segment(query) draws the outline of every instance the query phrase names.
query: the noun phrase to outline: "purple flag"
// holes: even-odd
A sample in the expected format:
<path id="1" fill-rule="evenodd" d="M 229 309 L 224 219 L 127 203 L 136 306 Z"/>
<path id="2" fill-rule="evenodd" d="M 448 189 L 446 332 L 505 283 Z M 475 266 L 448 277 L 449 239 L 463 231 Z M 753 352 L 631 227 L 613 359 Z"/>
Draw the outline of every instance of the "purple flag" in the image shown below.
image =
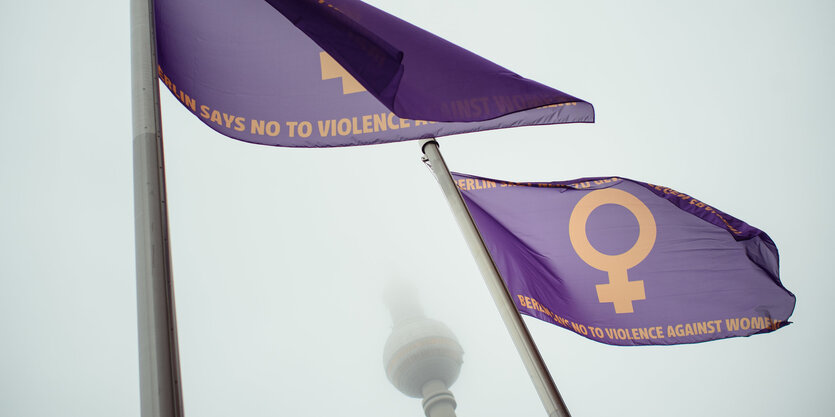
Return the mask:
<path id="1" fill-rule="evenodd" d="M 697 199 L 668 188 L 622 178 L 587 178 L 563 182 L 516 183 L 460 174 L 452 174 L 470 212 L 520 312 L 560 326 L 599 342 L 617 345 L 655 345 L 692 343 L 770 332 L 788 324 L 796 299 L 780 282 L 777 247 L 765 233 Z"/>
<path id="2" fill-rule="evenodd" d="M 593 121 L 594 113 L 591 104 L 518 75 L 408 23 L 357 0 L 155 0 L 155 12 L 159 77 L 176 98 L 207 125 L 227 136 L 244 141 L 268 145 L 298 147 L 348 146 L 401 141 L 508 127 Z"/>

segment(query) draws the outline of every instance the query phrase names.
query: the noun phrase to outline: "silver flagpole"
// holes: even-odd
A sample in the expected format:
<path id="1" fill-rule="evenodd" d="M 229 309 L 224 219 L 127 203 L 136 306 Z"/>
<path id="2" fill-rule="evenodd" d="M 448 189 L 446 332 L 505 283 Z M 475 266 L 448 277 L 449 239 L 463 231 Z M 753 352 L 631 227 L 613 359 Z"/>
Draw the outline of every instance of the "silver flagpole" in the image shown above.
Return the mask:
<path id="1" fill-rule="evenodd" d="M 495 303 L 536 389 L 549 417 L 570 417 L 568 410 L 521 316 L 518 312 L 506 287 L 483 241 L 440 153 L 438 143 L 433 139 L 421 141 L 421 149 L 444 193 L 460 228 L 480 270 Z"/>
<path id="2" fill-rule="evenodd" d="M 173 286 L 171 278 L 171 269 L 162 138 L 159 103 L 153 6 L 153 0 L 130 0 L 131 38 L 132 96 L 135 231 L 137 285 L 138 339 L 141 417 L 183 417 L 183 410 Z"/>

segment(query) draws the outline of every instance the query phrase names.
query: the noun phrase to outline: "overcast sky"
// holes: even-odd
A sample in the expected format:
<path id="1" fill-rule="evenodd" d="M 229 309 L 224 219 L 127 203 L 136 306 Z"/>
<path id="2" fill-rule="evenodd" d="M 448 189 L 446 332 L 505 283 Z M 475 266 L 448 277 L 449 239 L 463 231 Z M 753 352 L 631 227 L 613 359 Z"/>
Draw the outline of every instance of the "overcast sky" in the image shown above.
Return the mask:
<path id="1" fill-rule="evenodd" d="M 825 1 L 605 1 L 519 0 L 511 2 L 377 0 L 371 3 L 523 75 L 594 103 L 598 123 L 520 128 L 442 138 L 441 148 L 452 170 L 508 180 L 541 181 L 617 175 L 668 186 L 687 193 L 766 231 L 780 247 L 782 283 L 798 297 L 792 325 L 770 334 L 684 346 L 627 348 L 603 345 L 544 322 L 526 320 L 573 416 L 824 415 L 835 387 L 832 328 L 828 311 L 835 288 L 832 270 L 832 140 L 835 4 Z M 404 397 L 386 381 L 381 352 L 392 325 L 381 297 L 385 282 L 393 277 L 413 281 L 428 316 L 448 323 L 465 350 L 463 373 L 453 388 L 460 417 L 541 416 L 544 412 L 433 176 L 421 162 L 418 142 L 336 149 L 284 149 L 247 144 L 223 137 L 205 126 L 163 89 L 162 106 L 185 407 L 189 416 L 423 416 L 419 400 Z M 0 15 L 2 96 L 0 103 L 0 416 L 139 416 L 135 288 L 128 1 L 3 2 Z"/>

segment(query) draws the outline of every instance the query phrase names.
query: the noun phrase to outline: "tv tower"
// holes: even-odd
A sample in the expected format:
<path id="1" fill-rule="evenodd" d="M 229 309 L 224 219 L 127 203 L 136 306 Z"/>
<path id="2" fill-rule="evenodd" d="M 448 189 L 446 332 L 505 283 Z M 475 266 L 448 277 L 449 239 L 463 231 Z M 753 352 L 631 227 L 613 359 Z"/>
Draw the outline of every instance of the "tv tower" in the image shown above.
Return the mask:
<path id="1" fill-rule="evenodd" d="M 463 360 L 463 351 L 454 334 L 445 324 L 425 317 L 421 307 L 416 298 L 414 289 L 398 286 L 390 286 L 384 298 L 392 316 L 393 328 L 384 348 L 384 365 L 388 379 L 399 391 L 410 397 L 423 399 L 422 404 L 426 417 L 455 417 L 456 400 L 449 388 L 457 379 Z"/>

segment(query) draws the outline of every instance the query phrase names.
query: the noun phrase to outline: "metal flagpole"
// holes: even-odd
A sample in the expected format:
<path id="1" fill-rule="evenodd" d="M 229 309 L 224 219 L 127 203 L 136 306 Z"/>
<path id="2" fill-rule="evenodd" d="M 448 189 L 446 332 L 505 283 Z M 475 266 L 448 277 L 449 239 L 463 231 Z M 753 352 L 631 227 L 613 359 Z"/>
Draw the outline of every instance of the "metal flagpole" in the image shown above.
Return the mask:
<path id="1" fill-rule="evenodd" d="M 153 0 L 130 0 L 131 36 L 132 101 L 135 231 L 137 283 L 138 338 L 141 416 L 146 417 L 183 417 L 183 410 L 176 323 L 169 242 L 162 138 L 159 103 L 153 6 Z"/>
<path id="2" fill-rule="evenodd" d="M 568 410 L 521 316 L 518 312 L 506 287 L 483 241 L 440 153 L 438 143 L 433 139 L 421 141 L 421 149 L 444 193 L 486 283 L 495 303 L 528 372 L 549 417 L 570 417 Z"/>

